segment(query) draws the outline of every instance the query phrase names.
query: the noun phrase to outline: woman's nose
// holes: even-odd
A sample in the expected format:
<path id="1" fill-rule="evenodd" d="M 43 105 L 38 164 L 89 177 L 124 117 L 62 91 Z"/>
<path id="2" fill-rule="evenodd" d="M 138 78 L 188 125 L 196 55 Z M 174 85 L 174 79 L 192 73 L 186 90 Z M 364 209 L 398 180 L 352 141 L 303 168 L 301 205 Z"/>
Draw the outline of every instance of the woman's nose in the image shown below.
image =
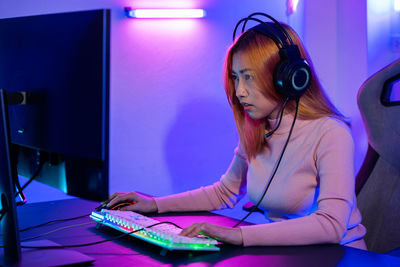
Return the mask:
<path id="1" fill-rule="evenodd" d="M 236 88 L 236 96 L 239 98 L 246 97 L 248 94 L 246 87 L 240 79 L 239 81 Z"/>

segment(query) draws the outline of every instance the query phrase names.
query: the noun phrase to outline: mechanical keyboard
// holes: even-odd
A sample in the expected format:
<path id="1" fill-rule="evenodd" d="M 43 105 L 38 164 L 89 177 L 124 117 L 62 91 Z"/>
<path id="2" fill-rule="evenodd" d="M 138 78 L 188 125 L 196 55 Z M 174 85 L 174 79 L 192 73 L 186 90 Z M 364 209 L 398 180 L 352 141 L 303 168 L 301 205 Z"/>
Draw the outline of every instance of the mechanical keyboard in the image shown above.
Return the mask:
<path id="1" fill-rule="evenodd" d="M 113 228 L 124 233 L 134 232 L 130 234 L 130 235 L 161 247 L 167 250 L 193 250 L 214 251 L 218 251 L 221 249 L 217 246 L 218 242 L 216 240 L 206 237 L 193 237 L 193 238 L 177 235 L 180 233 L 181 229 L 174 225 L 166 223 L 160 224 L 150 227 L 151 226 L 160 222 L 149 217 L 130 211 L 109 210 L 103 209 L 100 211 L 93 211 L 90 216 L 94 221 L 98 222 L 98 226 L 103 225 Z M 137 233 L 133 231 L 138 230 Z"/>

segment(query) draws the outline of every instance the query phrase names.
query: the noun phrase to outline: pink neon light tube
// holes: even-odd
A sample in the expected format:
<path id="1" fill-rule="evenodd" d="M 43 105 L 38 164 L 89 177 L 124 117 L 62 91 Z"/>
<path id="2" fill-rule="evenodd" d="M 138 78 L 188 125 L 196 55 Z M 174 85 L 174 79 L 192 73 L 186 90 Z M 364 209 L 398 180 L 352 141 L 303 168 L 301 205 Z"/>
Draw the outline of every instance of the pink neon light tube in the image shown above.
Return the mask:
<path id="1" fill-rule="evenodd" d="M 136 18 L 201 18 L 205 16 L 205 11 L 202 9 L 134 9 L 130 10 L 128 9 L 130 8 L 126 9 L 128 18 L 129 17 Z"/>

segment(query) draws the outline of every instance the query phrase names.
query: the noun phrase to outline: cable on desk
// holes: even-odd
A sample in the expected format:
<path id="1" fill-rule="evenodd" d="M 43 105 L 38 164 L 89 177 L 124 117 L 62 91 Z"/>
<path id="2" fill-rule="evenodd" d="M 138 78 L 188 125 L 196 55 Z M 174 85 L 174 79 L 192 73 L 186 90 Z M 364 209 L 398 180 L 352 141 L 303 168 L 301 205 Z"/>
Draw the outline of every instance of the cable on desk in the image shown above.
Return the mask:
<path id="1" fill-rule="evenodd" d="M 18 230 L 21 232 L 36 228 L 41 227 L 54 222 L 60 222 L 73 220 L 82 218 L 87 217 L 88 217 L 92 214 L 89 213 L 89 214 L 82 215 L 75 217 L 63 219 L 58 219 L 50 221 L 37 225 L 32 226 L 22 229 Z M 97 209 L 103 205 L 100 205 L 100 206 L 95 209 Z"/>
<path id="2" fill-rule="evenodd" d="M 63 227 L 47 232 L 43 234 L 42 234 L 32 237 L 21 240 L 22 241 L 27 241 L 33 239 L 39 238 L 40 237 L 45 236 L 58 231 L 75 227 L 77 227 L 92 224 L 97 222 L 94 221 L 92 222 L 85 223 L 73 225 Z"/>
<path id="3" fill-rule="evenodd" d="M 107 239 L 95 242 L 80 244 L 70 245 L 50 246 L 27 246 L 21 245 L 21 248 L 26 248 L 45 249 L 52 249 L 67 248 L 71 248 L 89 246 L 98 244 L 102 243 L 116 240 L 123 237 L 142 230 L 145 228 L 143 228 L 126 233 L 122 234 L 110 239 Z M 150 228 L 161 224 L 171 224 L 181 229 L 183 228 L 179 226 L 172 222 L 160 222 L 154 224 L 147 227 L 146 228 Z"/>
<path id="4" fill-rule="evenodd" d="M 32 226 L 22 229 L 20 229 L 20 233 L 21 232 L 36 228 L 41 227 L 54 222 L 60 222 L 73 220 L 82 218 L 90 216 L 90 214 L 84 214 L 86 215 L 82 215 L 75 217 L 63 219 L 58 219 L 50 221 L 37 225 Z"/>
<path id="5" fill-rule="evenodd" d="M 43 168 L 44 164 L 45 163 L 47 159 L 46 159 L 42 156 L 42 152 L 38 150 L 37 153 L 39 157 L 39 163 L 35 171 L 26 183 L 21 187 L 20 182 L 18 176 L 15 181 L 15 185 L 17 190 L 15 194 L 15 197 L 20 196 L 21 201 L 17 201 L 15 205 L 20 206 L 27 202 L 27 199 L 23 191 L 40 173 Z M 14 151 L 13 155 L 15 156 L 14 161 L 18 163 L 18 155 L 19 151 L 18 146 L 13 146 Z"/>

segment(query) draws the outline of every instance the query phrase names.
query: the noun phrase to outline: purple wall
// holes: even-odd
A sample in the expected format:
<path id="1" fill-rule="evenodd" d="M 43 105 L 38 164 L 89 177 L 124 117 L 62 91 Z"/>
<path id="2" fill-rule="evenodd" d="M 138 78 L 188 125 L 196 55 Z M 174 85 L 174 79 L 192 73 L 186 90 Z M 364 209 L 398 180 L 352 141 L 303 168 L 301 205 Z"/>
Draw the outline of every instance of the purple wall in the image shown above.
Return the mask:
<path id="1" fill-rule="evenodd" d="M 361 117 L 357 105 L 357 93 L 361 85 L 367 78 L 367 71 L 368 67 L 367 58 L 367 18 L 366 1 L 354 0 L 324 1 L 314 0 L 305 0 L 304 23 L 305 30 L 304 35 L 305 43 L 308 48 L 322 84 L 333 102 L 343 114 L 351 120 L 353 136 L 355 141 L 355 170 L 358 171 L 364 158 L 367 147 L 367 140 Z"/>
<path id="2" fill-rule="evenodd" d="M 133 189 L 158 195 L 179 192 L 214 183 L 219 179 L 229 165 L 237 142 L 236 130 L 231 112 L 222 85 L 222 69 L 225 52 L 232 41 L 232 33 L 235 23 L 241 18 L 255 11 L 264 10 L 281 19 L 285 20 L 285 7 L 280 5 L 281 1 L 252 1 L 244 6 L 241 1 L 197 1 L 194 7 L 205 8 L 207 12 L 207 17 L 199 20 L 136 20 L 122 19 L 114 22 L 113 43 L 113 62 L 117 62 L 113 69 L 113 90 L 111 104 L 111 191 L 124 191 Z"/>
<path id="3" fill-rule="evenodd" d="M 286 13 L 286 1 L 278 0 L 267 1 L 263 0 L 243 1 L 237 0 L 147 1 L 107 0 L 63 0 L 57 1 L 1 0 L 0 5 L 0 18 L 103 8 L 111 8 L 111 67 L 110 192 L 136 190 L 161 195 L 177 192 L 213 183 L 224 173 L 230 162 L 237 142 L 237 136 L 233 118 L 222 87 L 221 76 L 224 55 L 232 40 L 232 29 L 239 19 L 255 11 L 264 11 L 293 26 L 304 39 L 322 82 L 333 101 L 353 122 L 353 131 L 356 142 L 356 170 L 361 163 L 367 145 L 355 98 L 359 86 L 366 79 L 373 62 L 368 61 L 367 44 L 366 1 L 349 0 L 333 1 L 305 0 L 300 2 L 298 12 L 288 17 Z M 136 7 L 190 7 L 207 9 L 207 18 L 195 20 L 141 20 L 129 19 L 124 16 L 123 7 L 128 5 Z"/>
<path id="4" fill-rule="evenodd" d="M 231 43 L 233 27 L 239 19 L 253 12 L 261 10 L 267 12 L 281 20 L 287 21 L 286 8 L 281 0 L 265 1 L 261 0 L 249 1 L 245 6 L 241 0 L 224 0 L 214 1 L 209 0 L 175 1 L 156 0 L 129 1 L 89 0 L 85 1 L 69 0 L 54 1 L 2 0 L 0 4 L 0 18 L 103 8 L 111 8 L 111 33 L 110 156 L 110 192 L 119 191 L 137 190 L 158 195 L 162 195 L 194 188 L 215 182 L 225 171 L 233 157 L 233 150 L 237 143 L 237 135 L 232 115 L 223 89 L 221 76 L 223 61 L 226 50 Z M 204 8 L 207 12 L 207 18 L 195 20 L 142 20 L 125 18 L 123 10 L 124 6 L 133 6 L 137 8 L 164 7 L 191 8 Z M 291 16 L 291 23 L 297 29 L 302 29 L 301 11 Z"/>

